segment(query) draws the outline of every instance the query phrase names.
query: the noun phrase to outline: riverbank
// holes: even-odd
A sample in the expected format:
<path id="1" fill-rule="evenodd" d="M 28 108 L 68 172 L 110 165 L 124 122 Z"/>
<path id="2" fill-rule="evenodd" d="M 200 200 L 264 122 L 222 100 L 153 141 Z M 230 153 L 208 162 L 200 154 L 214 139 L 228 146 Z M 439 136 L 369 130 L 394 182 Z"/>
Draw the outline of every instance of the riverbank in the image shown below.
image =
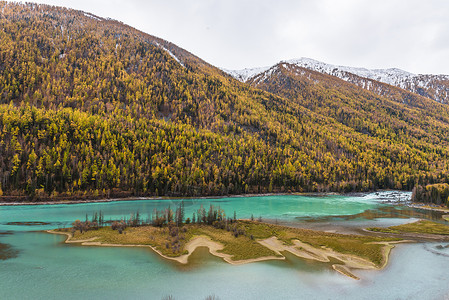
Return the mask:
<path id="1" fill-rule="evenodd" d="M 341 262 L 337 264 L 332 264 L 332 268 L 338 272 L 353 279 L 360 280 L 360 278 L 351 271 L 356 269 L 367 270 L 381 270 L 388 264 L 390 252 L 394 248 L 394 244 L 405 242 L 408 241 L 372 242 L 385 246 L 381 248 L 383 264 L 377 265 L 371 261 L 361 257 L 349 254 L 345 254 L 334 251 L 333 249 L 324 247 L 318 248 L 312 246 L 299 240 L 292 240 L 293 245 L 287 245 L 280 240 L 273 236 L 273 237 L 258 242 L 279 254 L 284 251 L 289 252 L 297 257 L 326 263 L 330 263 L 332 259 L 336 259 Z"/>
<path id="2" fill-rule="evenodd" d="M 96 203 L 100 203 L 122 201 L 126 201 L 149 200 L 155 200 L 168 199 L 170 198 L 158 197 L 149 198 L 133 197 L 129 197 L 127 198 L 122 198 L 100 199 L 78 200 L 69 200 L 53 201 L 21 202 L 0 202 L 0 206 L 24 206 L 47 205 L 51 205 L 72 204 L 77 204 Z"/>
<path id="3" fill-rule="evenodd" d="M 400 242 L 400 239 L 384 238 L 338 234 L 302 229 L 251 221 L 237 221 L 233 226 L 232 230 L 219 229 L 212 226 L 193 224 L 185 225 L 174 234 L 174 228 L 156 228 L 152 226 L 144 226 L 133 228 L 128 228 L 121 234 L 107 227 L 81 233 L 70 229 L 63 229 L 48 231 L 50 233 L 63 234 L 67 236 L 65 243 L 77 243 L 84 246 L 131 247 L 148 247 L 164 258 L 186 264 L 190 255 L 199 247 L 207 247 L 212 255 L 219 257 L 230 264 L 237 265 L 269 260 L 285 260 L 284 251 L 291 253 L 300 258 L 328 263 L 337 271 L 354 279 L 359 279 L 351 270 L 360 269 L 381 269 L 387 264 L 390 251 L 394 243 Z M 340 263 L 335 263 L 336 259 Z"/>
<path id="4" fill-rule="evenodd" d="M 413 208 L 427 210 L 436 211 L 440 212 L 447 213 L 449 214 L 449 208 L 443 206 L 431 205 L 427 204 L 429 203 L 411 203 L 406 206 Z"/>
<path id="5" fill-rule="evenodd" d="M 11 206 L 34 205 L 52 205 L 69 204 L 98 203 L 122 201 L 129 201 L 152 200 L 171 200 L 204 199 L 217 199 L 234 198 L 253 197 L 276 196 L 290 195 L 309 196 L 314 196 L 318 197 L 320 196 L 341 195 L 345 195 L 338 193 L 331 192 L 327 193 L 275 193 L 253 194 L 225 195 L 227 196 L 213 196 L 183 197 L 161 197 L 163 196 L 155 197 L 132 197 L 122 198 L 100 199 L 76 200 L 51 201 L 33 202 L 1 202 L 0 198 L 0 206 Z M 360 193 L 360 195 L 364 195 L 366 193 Z"/>
<path id="6" fill-rule="evenodd" d="M 428 220 L 417 220 L 417 221 L 410 223 L 395 226 L 385 227 L 387 228 L 378 227 L 366 228 L 365 230 L 369 232 L 374 232 L 378 233 L 387 234 L 390 236 L 395 236 L 403 238 L 413 239 L 418 241 L 427 240 L 443 242 L 449 241 L 449 225 L 445 225 L 440 223 L 433 222 Z"/>
<path id="7" fill-rule="evenodd" d="M 158 200 L 167 200 L 210 199 L 240 198 L 249 197 L 279 196 L 297 195 L 298 196 L 310 196 L 317 197 L 338 195 L 343 196 L 358 196 L 362 197 L 371 193 L 383 193 L 387 192 L 396 193 L 401 193 L 405 191 L 393 190 L 386 190 L 376 191 L 374 190 L 369 192 L 352 192 L 348 193 L 326 192 L 306 192 L 276 193 L 246 194 L 228 195 L 206 196 L 195 196 L 177 197 L 161 196 L 139 197 L 134 196 L 124 197 L 93 199 L 92 198 L 75 200 L 74 199 L 47 201 L 49 200 L 37 201 L 26 201 L 27 197 L 22 197 L 24 201 L 9 201 L 1 200 L 9 197 L 0 196 L 0 206 L 50 205 L 71 204 L 100 203 L 122 201 Z M 386 198 L 380 200 L 393 204 L 398 202 L 390 199 Z M 13 197 L 12 200 L 16 199 L 18 197 Z"/>
<path id="8" fill-rule="evenodd" d="M 221 258 L 228 263 L 234 265 L 239 265 L 256 262 L 271 260 L 283 260 L 286 258 L 282 256 L 268 256 L 250 259 L 245 259 L 237 261 L 232 260 L 232 255 L 218 252 L 224 250 L 224 245 L 213 241 L 206 236 L 197 236 L 191 239 L 185 246 L 185 251 L 186 253 L 176 257 L 168 256 L 164 254 L 155 247 L 150 245 L 134 244 L 118 244 L 106 243 L 95 241 L 100 237 L 95 237 L 83 240 L 73 240 L 72 234 L 68 232 L 60 232 L 52 230 L 48 230 L 47 233 L 64 235 L 67 237 L 64 243 L 71 244 L 79 244 L 83 246 L 121 247 L 146 247 L 151 249 L 165 259 L 175 261 L 182 264 L 188 264 L 188 259 L 198 247 L 204 247 L 208 248 L 210 253 L 215 256 Z"/>

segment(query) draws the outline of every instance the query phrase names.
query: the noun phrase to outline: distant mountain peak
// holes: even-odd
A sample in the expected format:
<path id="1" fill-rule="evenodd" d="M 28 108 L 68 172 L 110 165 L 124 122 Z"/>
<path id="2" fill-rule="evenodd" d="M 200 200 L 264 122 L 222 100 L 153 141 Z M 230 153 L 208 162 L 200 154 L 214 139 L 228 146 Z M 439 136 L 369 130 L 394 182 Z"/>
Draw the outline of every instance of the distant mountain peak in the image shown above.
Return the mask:
<path id="1" fill-rule="evenodd" d="M 223 69 L 221 70 L 229 74 L 238 80 L 242 82 L 245 82 L 256 75 L 264 72 L 273 67 L 271 66 L 267 67 L 249 68 L 247 68 L 239 70 L 233 70 Z"/>
<path id="2" fill-rule="evenodd" d="M 415 74 L 397 68 L 379 69 L 371 69 L 356 67 L 352 67 L 328 64 L 309 58 L 303 57 L 298 59 L 284 60 L 273 66 L 269 67 L 247 69 L 231 71 L 232 70 L 223 70 L 235 78 L 243 82 L 246 82 L 259 75 L 276 66 L 288 64 L 337 77 L 357 85 L 357 80 L 354 80 L 354 76 L 376 81 L 398 87 L 402 89 L 416 93 L 442 103 L 449 103 L 449 75 L 431 75 Z M 364 83 L 362 87 L 369 86 Z"/>

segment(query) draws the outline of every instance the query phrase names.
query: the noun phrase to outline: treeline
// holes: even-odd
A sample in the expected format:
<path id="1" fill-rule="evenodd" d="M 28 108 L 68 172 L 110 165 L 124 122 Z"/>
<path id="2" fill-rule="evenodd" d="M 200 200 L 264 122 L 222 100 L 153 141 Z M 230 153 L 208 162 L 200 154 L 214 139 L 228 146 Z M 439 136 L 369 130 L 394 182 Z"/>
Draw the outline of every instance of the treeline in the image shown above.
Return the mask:
<path id="1" fill-rule="evenodd" d="M 429 184 L 448 181 L 448 136 L 447 111 L 441 111 L 438 118 L 432 113 L 391 104 L 383 98 L 376 103 L 368 92 L 347 94 L 322 87 L 310 88 L 299 102 L 295 94 L 277 96 L 238 82 L 182 50 L 138 31 L 115 21 L 97 19 L 78 11 L 42 5 L 0 2 L 0 144 L 0 192 L 4 200 L 32 199 L 91 198 L 139 196 L 188 196 L 300 191 L 364 191 L 378 189 L 411 189 L 417 184 Z M 175 59 L 165 48 L 182 55 Z"/>
<path id="2" fill-rule="evenodd" d="M 413 189 L 411 201 L 415 202 L 422 203 L 429 203 L 439 205 L 445 205 L 449 208 L 449 184 L 443 183 L 445 184 L 435 184 L 423 186 L 419 185 Z"/>
<path id="3" fill-rule="evenodd" d="M 188 228 L 192 228 L 192 225 L 200 226 L 210 226 L 230 232 L 236 239 L 240 236 L 247 236 L 252 240 L 254 239 L 253 235 L 247 234 L 245 228 L 238 223 L 235 210 L 233 217 L 227 217 L 223 210 L 212 205 L 206 210 L 202 205 L 191 217 L 185 217 L 184 203 L 182 200 L 178 207 L 173 211 L 170 206 L 165 209 L 161 210 L 154 209 L 153 213 L 148 215 L 146 219 L 143 219 L 139 211 L 131 214 L 129 218 L 123 218 L 116 220 L 105 221 L 105 218 L 101 211 L 93 213 L 90 221 L 87 215 L 85 221 L 75 220 L 70 229 L 72 236 L 76 235 L 78 230 L 81 233 L 102 228 L 108 226 L 113 230 L 121 234 L 129 227 L 153 226 L 159 228 L 159 233 L 163 234 L 163 244 L 165 244 L 165 248 L 171 250 L 172 254 L 179 254 L 183 249 Z M 150 236 L 154 242 L 154 236 Z"/>
<path id="4" fill-rule="evenodd" d="M 96 230 L 106 226 L 110 226 L 112 230 L 117 230 L 121 235 L 126 227 L 134 227 L 147 226 L 177 228 L 190 224 L 207 225 L 213 226 L 220 229 L 225 229 L 229 231 L 234 228 L 228 227 L 238 221 L 235 210 L 232 217 L 228 217 L 222 209 L 211 204 L 207 210 L 201 205 L 199 209 L 193 213 L 191 218 L 185 215 L 184 201 L 181 201 L 174 211 L 169 205 L 166 209 L 159 210 L 155 208 L 151 214 L 148 214 L 145 220 L 138 210 L 136 213 L 131 213 L 129 218 L 124 217 L 118 220 L 106 220 L 104 215 L 101 211 L 93 213 L 91 218 L 86 214 L 84 221 L 76 220 L 72 223 L 72 234 L 78 230 L 82 233 L 91 230 Z M 237 238 L 242 232 L 235 232 Z"/>

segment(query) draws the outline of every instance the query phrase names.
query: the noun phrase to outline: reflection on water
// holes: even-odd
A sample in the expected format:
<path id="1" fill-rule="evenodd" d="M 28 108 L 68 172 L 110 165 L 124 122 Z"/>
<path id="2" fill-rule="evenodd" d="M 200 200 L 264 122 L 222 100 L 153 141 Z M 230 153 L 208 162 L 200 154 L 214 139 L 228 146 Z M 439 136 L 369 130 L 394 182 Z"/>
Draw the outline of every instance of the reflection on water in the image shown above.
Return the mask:
<path id="1" fill-rule="evenodd" d="M 17 257 L 19 252 L 15 249 L 10 246 L 11 245 L 0 243 L 0 260 L 5 260 Z"/>
<path id="2" fill-rule="evenodd" d="M 0 243 L 0 260 L 6 260 L 12 258 L 17 257 L 19 251 L 11 247 L 11 245 L 2 243 Z M 0 237 L 3 236 L 9 236 L 13 234 L 13 232 L 9 231 L 0 231 Z"/>

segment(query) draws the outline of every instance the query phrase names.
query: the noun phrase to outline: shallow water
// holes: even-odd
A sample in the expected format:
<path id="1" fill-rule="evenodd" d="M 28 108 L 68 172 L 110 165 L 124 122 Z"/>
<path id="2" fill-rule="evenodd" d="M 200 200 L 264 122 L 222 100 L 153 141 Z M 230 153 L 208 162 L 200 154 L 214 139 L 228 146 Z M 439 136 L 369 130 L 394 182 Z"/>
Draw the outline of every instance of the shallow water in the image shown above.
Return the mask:
<path id="1" fill-rule="evenodd" d="M 178 205 L 179 201 L 169 200 L 147 200 L 89 204 L 38 206 L 0 207 L 0 243 L 7 245 L 16 253 L 16 257 L 0 260 L 0 299 L 78 299 L 82 298 L 117 299 L 159 299 L 171 294 L 177 299 L 202 299 L 213 294 L 222 299 L 298 299 L 302 298 L 319 299 L 444 299 L 449 297 L 449 288 L 447 284 L 447 271 L 449 267 L 449 250 L 445 244 L 431 243 L 401 245 L 393 250 L 390 263 L 384 271 L 359 271 L 355 273 L 363 279 L 357 282 L 334 271 L 326 264 L 303 260 L 287 254 L 287 261 L 270 261 L 237 266 L 232 266 L 209 254 L 205 247 L 195 252 L 187 266 L 164 260 L 149 249 L 133 248 L 86 247 L 63 244 L 64 237 L 36 231 L 65 225 L 101 209 L 107 219 L 124 217 L 138 210 L 144 217 L 156 207 L 160 209 Z M 363 225 L 365 221 L 382 225 L 406 222 L 415 215 L 402 212 L 410 209 L 395 208 L 399 214 L 389 213 L 382 219 L 382 214 L 390 205 L 382 202 L 379 195 L 372 194 L 362 197 L 335 196 L 317 197 L 291 196 L 273 196 L 265 197 L 185 200 L 187 217 L 202 204 L 207 208 L 211 203 L 224 209 L 230 217 L 235 209 L 240 218 L 258 217 L 290 223 L 298 226 L 312 223 L 314 217 L 318 222 Z M 380 213 L 373 218 L 365 218 L 362 214 L 368 210 Z M 337 217 L 358 215 L 354 218 Z"/>

